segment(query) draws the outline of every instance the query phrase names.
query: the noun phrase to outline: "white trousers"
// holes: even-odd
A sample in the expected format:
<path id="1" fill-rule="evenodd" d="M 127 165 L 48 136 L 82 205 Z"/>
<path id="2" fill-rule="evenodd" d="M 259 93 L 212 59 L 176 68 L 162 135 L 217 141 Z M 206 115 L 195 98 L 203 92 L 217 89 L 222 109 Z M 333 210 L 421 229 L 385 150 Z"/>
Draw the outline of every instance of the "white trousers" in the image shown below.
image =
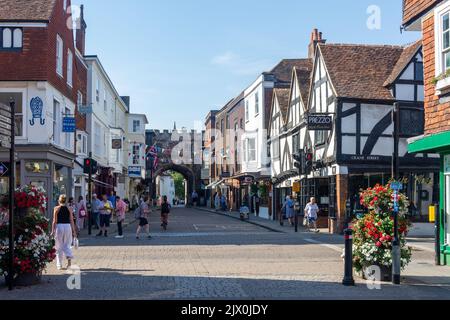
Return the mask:
<path id="1" fill-rule="evenodd" d="M 56 261 L 58 267 L 62 267 L 62 264 L 64 256 L 68 259 L 72 259 L 73 257 L 72 249 L 71 249 L 73 238 L 72 233 L 72 229 L 70 224 L 57 224 L 55 240 L 56 244 Z"/>

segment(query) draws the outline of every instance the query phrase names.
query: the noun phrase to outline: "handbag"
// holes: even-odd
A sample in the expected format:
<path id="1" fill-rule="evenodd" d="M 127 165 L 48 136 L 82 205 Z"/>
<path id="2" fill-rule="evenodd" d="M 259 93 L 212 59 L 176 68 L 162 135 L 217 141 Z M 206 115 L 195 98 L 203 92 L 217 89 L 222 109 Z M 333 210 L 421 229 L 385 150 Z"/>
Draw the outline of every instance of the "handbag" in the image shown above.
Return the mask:
<path id="1" fill-rule="evenodd" d="M 73 248 L 76 250 L 78 250 L 79 246 L 79 242 L 78 238 L 74 238 L 73 241 Z"/>
<path id="2" fill-rule="evenodd" d="M 79 212 L 79 217 L 82 218 L 86 217 L 86 210 L 85 209 L 81 209 Z"/>

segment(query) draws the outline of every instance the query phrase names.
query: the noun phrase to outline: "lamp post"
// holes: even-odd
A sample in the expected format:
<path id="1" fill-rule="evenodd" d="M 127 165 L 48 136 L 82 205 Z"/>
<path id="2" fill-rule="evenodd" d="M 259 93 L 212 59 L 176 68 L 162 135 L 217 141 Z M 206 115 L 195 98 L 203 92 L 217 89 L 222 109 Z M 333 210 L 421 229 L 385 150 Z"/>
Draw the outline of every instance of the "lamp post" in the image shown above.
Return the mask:
<path id="1" fill-rule="evenodd" d="M 10 291 L 13 290 L 14 272 L 14 206 L 15 184 L 15 176 L 16 172 L 15 167 L 15 101 L 11 99 L 10 103 L 11 117 L 11 133 L 10 156 L 10 163 L 9 167 L 10 171 L 9 192 L 9 253 L 8 276 L 8 287 Z"/>
<path id="2" fill-rule="evenodd" d="M 391 185 L 391 187 L 394 191 L 394 237 L 392 245 L 392 261 L 393 275 L 392 281 L 394 285 L 399 285 L 401 281 L 401 252 L 399 234 L 399 223 L 398 219 L 399 213 L 399 204 L 398 202 L 399 192 L 402 188 L 401 183 L 397 182 L 400 176 L 399 169 L 399 148 L 400 126 L 400 104 L 395 102 L 393 113 L 394 131 L 393 135 L 394 139 L 394 144 L 393 163 L 392 170 L 393 178 L 396 182 Z"/>

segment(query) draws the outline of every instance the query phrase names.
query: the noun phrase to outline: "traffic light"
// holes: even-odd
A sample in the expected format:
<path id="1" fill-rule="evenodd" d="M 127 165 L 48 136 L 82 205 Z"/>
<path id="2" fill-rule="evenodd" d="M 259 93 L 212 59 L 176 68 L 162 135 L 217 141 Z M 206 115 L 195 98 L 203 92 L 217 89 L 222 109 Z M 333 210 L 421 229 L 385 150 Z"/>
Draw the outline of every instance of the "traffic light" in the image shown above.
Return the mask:
<path id="1" fill-rule="evenodd" d="M 84 173 L 87 174 L 96 174 L 96 173 L 98 170 L 98 165 L 96 160 L 90 158 L 86 158 L 84 161 Z"/>
<path id="2" fill-rule="evenodd" d="M 303 165 L 304 161 L 304 153 L 302 150 L 298 153 L 293 155 L 294 161 L 294 166 L 297 170 L 298 168 L 299 175 L 305 174 L 304 173 L 303 171 L 304 167 Z"/>
<path id="3" fill-rule="evenodd" d="M 313 170 L 313 153 L 311 152 L 307 152 L 305 155 L 305 174 L 310 174 Z"/>

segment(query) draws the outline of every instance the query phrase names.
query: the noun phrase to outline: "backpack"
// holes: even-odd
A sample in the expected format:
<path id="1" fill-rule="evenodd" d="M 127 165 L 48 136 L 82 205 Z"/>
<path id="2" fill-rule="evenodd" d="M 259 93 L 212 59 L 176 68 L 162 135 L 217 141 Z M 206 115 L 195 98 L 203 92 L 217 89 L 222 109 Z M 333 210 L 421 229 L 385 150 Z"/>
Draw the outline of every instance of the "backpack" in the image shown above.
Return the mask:
<path id="1" fill-rule="evenodd" d="M 170 213 L 170 205 L 167 203 L 163 203 L 161 206 L 161 212 L 164 213 L 168 213 L 166 214 Z"/>
<path id="2" fill-rule="evenodd" d="M 134 211 L 134 216 L 137 221 L 140 217 L 141 219 L 141 208 L 139 205 Z"/>

